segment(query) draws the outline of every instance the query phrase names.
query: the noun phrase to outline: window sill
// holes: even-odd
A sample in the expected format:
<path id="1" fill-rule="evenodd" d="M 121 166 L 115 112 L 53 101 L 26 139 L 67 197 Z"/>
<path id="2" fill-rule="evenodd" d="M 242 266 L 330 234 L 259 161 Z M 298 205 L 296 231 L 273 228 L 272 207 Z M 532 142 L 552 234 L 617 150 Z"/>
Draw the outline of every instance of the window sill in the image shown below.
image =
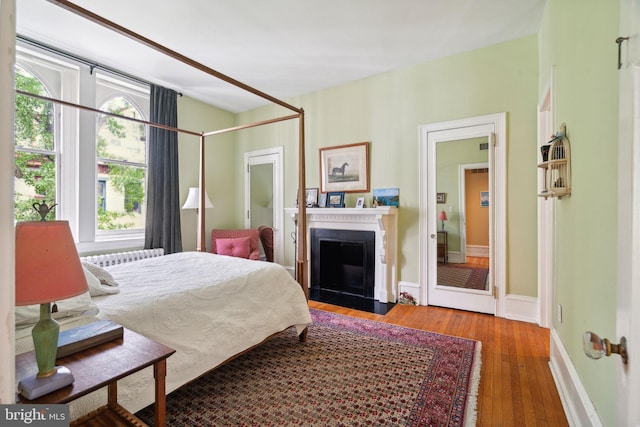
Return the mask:
<path id="1" fill-rule="evenodd" d="M 108 240 L 89 242 L 82 242 L 76 243 L 77 250 L 80 256 L 82 256 L 100 253 L 107 253 L 116 251 L 135 250 L 143 249 L 144 245 L 144 237 L 132 237 L 130 238 L 123 238 L 115 240 Z"/>

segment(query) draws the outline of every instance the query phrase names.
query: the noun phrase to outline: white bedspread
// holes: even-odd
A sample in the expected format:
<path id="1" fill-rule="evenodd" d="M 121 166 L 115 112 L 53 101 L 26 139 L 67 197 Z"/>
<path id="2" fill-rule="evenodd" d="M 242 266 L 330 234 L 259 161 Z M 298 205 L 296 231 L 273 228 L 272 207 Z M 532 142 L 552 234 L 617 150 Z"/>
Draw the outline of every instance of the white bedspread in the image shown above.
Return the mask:
<path id="1" fill-rule="evenodd" d="M 298 335 L 311 321 L 307 302 L 300 286 L 283 267 L 277 264 L 198 252 L 184 252 L 112 266 L 107 269 L 119 283 L 120 293 L 92 298 L 100 309 L 97 318 L 112 320 L 130 329 L 175 349 L 176 353 L 167 359 L 167 393 L 221 364 L 235 355 L 261 342 L 268 337 L 291 326 L 296 326 Z M 118 382 L 119 400 L 124 407 L 134 412 L 153 402 L 154 396 L 152 368 L 148 368 Z"/>

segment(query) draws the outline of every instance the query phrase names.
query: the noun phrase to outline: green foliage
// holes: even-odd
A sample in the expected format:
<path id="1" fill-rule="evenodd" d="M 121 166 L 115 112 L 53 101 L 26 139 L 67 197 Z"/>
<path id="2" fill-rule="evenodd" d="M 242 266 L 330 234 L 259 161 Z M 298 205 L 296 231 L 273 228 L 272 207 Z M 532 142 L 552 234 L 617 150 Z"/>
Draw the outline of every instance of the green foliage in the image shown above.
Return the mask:
<path id="1" fill-rule="evenodd" d="M 15 100 L 16 104 L 15 129 L 16 144 L 19 146 L 39 149 L 50 150 L 54 150 L 53 119 L 54 108 L 52 103 L 34 98 L 17 94 Z M 39 80 L 18 68 L 16 74 L 16 88 L 23 91 L 41 95 L 47 95 Z"/>
<path id="2" fill-rule="evenodd" d="M 125 196 L 125 211 L 128 213 L 122 213 L 122 216 L 128 215 L 131 216 L 135 206 L 140 206 L 144 201 L 144 191 L 145 169 L 112 163 L 107 163 L 111 185 L 117 191 Z"/>
<path id="3" fill-rule="evenodd" d="M 132 223 L 123 223 L 119 220 L 125 217 L 132 217 L 134 214 L 118 212 L 110 211 L 105 211 L 102 207 L 98 207 L 98 228 L 101 230 L 116 230 L 132 228 L 135 225 Z"/>
<path id="4" fill-rule="evenodd" d="M 50 205 L 54 205 L 56 198 L 56 173 L 55 156 L 48 154 L 16 151 L 16 166 L 22 174 L 22 179 L 25 185 L 33 190 L 37 197 L 33 197 L 16 190 L 15 201 L 15 216 L 17 221 L 27 221 L 41 219 L 33 207 L 34 202 L 45 201 Z M 50 151 L 54 150 L 53 119 L 53 103 L 17 94 L 15 100 L 16 104 L 15 123 L 15 131 L 16 145 L 20 147 Z M 39 80 L 18 68 L 16 74 L 16 88 L 20 90 L 41 95 L 47 95 Z M 53 211 L 49 216 L 54 216 Z"/>

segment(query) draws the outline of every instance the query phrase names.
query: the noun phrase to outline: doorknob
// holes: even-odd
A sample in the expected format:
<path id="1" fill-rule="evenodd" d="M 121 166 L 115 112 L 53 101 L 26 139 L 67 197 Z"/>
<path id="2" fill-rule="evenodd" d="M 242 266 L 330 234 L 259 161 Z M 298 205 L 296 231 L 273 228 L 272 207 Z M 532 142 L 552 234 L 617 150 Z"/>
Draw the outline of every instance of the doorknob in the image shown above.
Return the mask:
<path id="1" fill-rule="evenodd" d="M 433 240 L 434 238 L 435 240 L 436 236 L 435 234 L 431 234 L 430 236 Z"/>
<path id="2" fill-rule="evenodd" d="M 627 364 L 628 356 L 626 349 L 626 338 L 622 336 L 619 344 L 613 344 L 606 338 L 602 339 L 596 334 L 590 331 L 588 331 L 583 334 L 583 350 L 587 356 L 593 359 L 599 359 L 603 356 L 609 356 L 613 353 L 616 353 L 620 355 L 624 364 Z"/>

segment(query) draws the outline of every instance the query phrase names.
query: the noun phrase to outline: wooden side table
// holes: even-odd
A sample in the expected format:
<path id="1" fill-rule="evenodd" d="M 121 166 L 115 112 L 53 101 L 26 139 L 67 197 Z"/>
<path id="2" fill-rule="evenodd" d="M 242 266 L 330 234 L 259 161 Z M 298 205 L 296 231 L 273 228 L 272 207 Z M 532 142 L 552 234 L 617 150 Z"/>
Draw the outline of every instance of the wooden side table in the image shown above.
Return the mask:
<path id="1" fill-rule="evenodd" d="M 442 258 L 444 263 L 448 263 L 448 231 L 437 231 L 437 257 Z"/>
<path id="2" fill-rule="evenodd" d="M 106 405 L 72 422 L 70 426 L 147 426 L 117 402 L 117 381 L 146 367 L 153 365 L 155 384 L 155 421 L 157 427 L 166 427 L 166 360 L 175 350 L 145 337 L 137 333 L 124 328 L 123 338 L 114 340 L 73 354 L 57 360 L 56 364 L 69 368 L 76 380 L 70 385 L 33 400 L 28 400 L 20 395 L 16 396 L 16 403 L 37 404 L 54 404 L 67 403 L 103 387 L 108 385 L 108 401 Z M 38 372 L 34 351 L 16 355 L 16 380 Z"/>

